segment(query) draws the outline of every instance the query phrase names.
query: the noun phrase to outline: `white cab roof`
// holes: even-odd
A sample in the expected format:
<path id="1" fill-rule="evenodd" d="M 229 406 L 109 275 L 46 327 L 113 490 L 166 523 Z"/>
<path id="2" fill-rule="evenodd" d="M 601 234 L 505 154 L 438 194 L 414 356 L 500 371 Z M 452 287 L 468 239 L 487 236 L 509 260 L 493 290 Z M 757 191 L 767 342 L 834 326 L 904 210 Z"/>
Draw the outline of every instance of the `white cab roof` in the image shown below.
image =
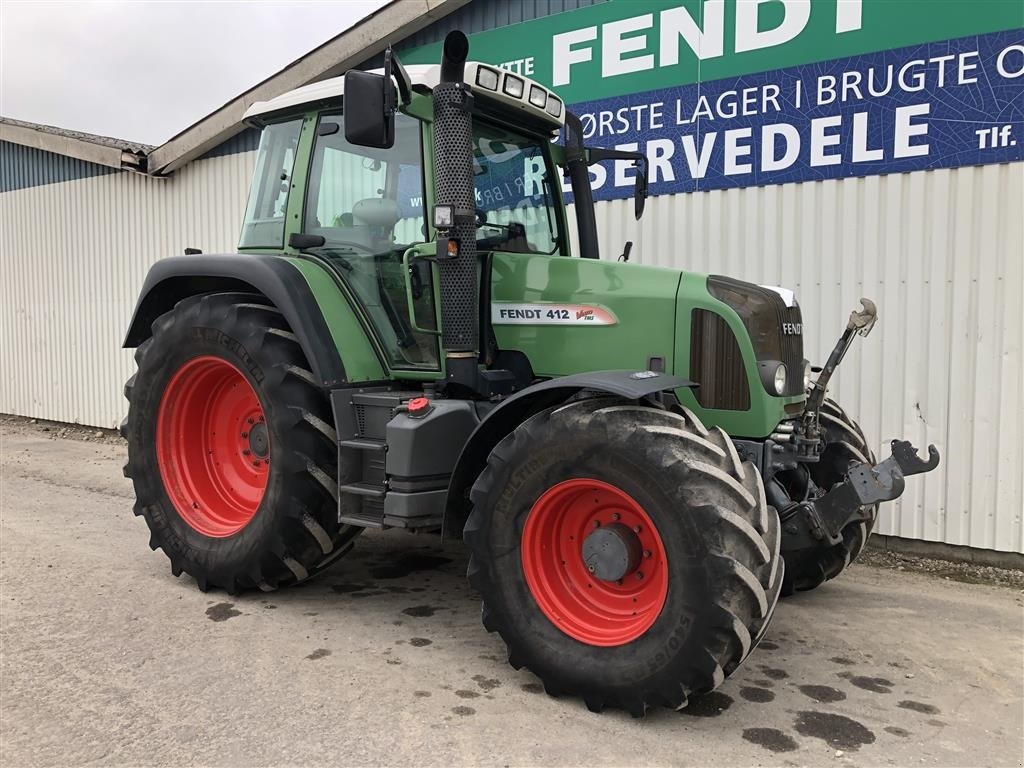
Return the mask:
<path id="1" fill-rule="evenodd" d="M 546 120 L 554 129 L 564 124 L 565 109 L 560 99 L 550 90 L 530 79 L 478 62 L 465 62 L 465 80 L 473 91 L 496 99 L 510 106 L 514 106 Z M 319 81 L 287 92 L 270 100 L 255 102 L 244 113 L 245 120 L 307 104 L 340 97 L 344 92 L 344 76 Z M 413 85 L 422 85 L 432 89 L 440 82 L 440 65 L 413 65 L 405 68 Z M 482 69 L 496 76 L 497 88 L 484 88 L 478 84 L 478 73 Z M 522 81 L 521 96 L 516 97 L 503 92 L 505 79 Z M 551 110 L 530 103 L 531 93 L 543 91 Z M 383 69 L 376 69 L 374 73 L 382 73 Z"/>

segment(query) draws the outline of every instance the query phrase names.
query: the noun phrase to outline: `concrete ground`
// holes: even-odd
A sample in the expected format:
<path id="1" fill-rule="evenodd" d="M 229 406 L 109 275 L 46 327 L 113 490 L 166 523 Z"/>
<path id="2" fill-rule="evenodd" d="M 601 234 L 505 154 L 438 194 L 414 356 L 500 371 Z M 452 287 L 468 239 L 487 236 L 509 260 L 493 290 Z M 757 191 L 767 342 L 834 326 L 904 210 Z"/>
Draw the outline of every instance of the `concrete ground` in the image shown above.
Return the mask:
<path id="1" fill-rule="evenodd" d="M 309 585 L 268 595 L 201 594 L 189 578 L 174 579 L 162 553 L 150 553 L 145 523 L 131 515 L 132 488 L 121 476 L 124 447 L 108 436 L 91 443 L 73 431 L 58 440 L 37 425 L 1 420 L 2 486 L 0 529 L 2 660 L 0 667 L 0 765 L 63 765 L 579 765 L 1021 765 L 1024 715 L 1022 704 L 1022 594 L 1019 589 L 953 582 L 925 575 L 860 565 L 816 591 L 781 603 L 765 642 L 726 684 L 680 713 L 658 709 L 639 722 L 620 712 L 589 713 L 579 700 L 547 698 L 532 675 L 507 666 L 500 640 L 481 629 L 477 599 L 463 577 L 466 559 L 456 544 L 440 549 L 431 538 L 374 532 L 361 538 L 351 556 Z"/>

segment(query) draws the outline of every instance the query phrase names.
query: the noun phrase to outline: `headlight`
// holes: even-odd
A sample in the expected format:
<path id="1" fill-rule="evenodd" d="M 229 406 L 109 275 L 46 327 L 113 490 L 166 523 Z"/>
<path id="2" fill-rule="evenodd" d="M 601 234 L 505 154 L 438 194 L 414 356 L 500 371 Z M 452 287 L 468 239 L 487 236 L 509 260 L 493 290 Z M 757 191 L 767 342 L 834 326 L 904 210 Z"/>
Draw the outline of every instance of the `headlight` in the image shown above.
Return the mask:
<path id="1" fill-rule="evenodd" d="M 804 359 L 804 372 L 803 376 L 804 380 L 804 387 L 805 391 L 810 388 L 812 373 L 812 369 L 810 361 Z"/>
<path id="2" fill-rule="evenodd" d="M 775 370 L 774 375 L 774 387 L 777 395 L 782 395 L 786 388 L 787 371 L 785 364 L 780 363 Z"/>

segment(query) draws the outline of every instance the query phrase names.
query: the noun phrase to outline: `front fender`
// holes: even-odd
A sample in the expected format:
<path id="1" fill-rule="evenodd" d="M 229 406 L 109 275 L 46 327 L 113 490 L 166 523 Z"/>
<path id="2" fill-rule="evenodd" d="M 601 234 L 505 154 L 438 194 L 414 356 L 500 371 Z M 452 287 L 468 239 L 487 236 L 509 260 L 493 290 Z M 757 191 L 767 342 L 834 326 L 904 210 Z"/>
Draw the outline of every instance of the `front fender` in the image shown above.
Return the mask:
<path id="1" fill-rule="evenodd" d="M 203 255 L 167 257 L 153 265 L 147 275 L 124 342 L 123 347 L 136 347 L 151 335 L 151 325 L 156 318 L 173 308 L 178 301 L 197 294 L 226 291 L 252 291 L 264 295 L 284 316 L 300 343 L 316 378 L 325 389 L 349 383 L 350 378 L 322 310 L 307 279 L 299 269 L 287 259 L 269 255 L 241 254 Z M 347 301 L 339 292 L 336 301 Z"/>
<path id="2" fill-rule="evenodd" d="M 504 401 L 487 414 L 470 437 L 460 454 L 449 484 L 443 529 L 443 535 L 447 537 L 459 537 L 469 513 L 468 492 L 476 478 L 485 467 L 489 455 L 498 442 L 529 417 L 585 391 L 614 395 L 630 400 L 637 400 L 662 392 L 697 386 L 694 382 L 670 374 L 631 370 L 613 370 L 582 373 L 551 379 L 528 387 Z"/>

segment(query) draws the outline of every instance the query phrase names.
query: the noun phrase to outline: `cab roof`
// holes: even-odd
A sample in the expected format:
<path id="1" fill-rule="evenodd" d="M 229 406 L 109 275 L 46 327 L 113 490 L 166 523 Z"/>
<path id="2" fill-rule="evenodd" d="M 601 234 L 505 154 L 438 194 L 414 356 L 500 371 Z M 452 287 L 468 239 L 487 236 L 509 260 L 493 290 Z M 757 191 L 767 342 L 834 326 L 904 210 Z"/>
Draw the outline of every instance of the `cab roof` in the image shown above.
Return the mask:
<path id="1" fill-rule="evenodd" d="M 534 119 L 539 118 L 554 131 L 564 125 L 565 109 L 562 100 L 549 89 L 530 79 L 481 62 L 465 62 L 465 80 L 475 94 L 500 102 L 502 107 L 520 109 Z M 287 92 L 270 100 L 255 102 L 246 111 L 243 118 L 247 123 L 259 125 L 266 116 L 294 110 L 305 105 L 322 103 L 340 99 L 344 93 L 344 76 L 319 81 Z M 413 65 L 405 68 L 413 85 L 432 90 L 440 81 L 440 65 Z M 375 69 L 374 73 L 383 74 L 383 69 Z"/>

